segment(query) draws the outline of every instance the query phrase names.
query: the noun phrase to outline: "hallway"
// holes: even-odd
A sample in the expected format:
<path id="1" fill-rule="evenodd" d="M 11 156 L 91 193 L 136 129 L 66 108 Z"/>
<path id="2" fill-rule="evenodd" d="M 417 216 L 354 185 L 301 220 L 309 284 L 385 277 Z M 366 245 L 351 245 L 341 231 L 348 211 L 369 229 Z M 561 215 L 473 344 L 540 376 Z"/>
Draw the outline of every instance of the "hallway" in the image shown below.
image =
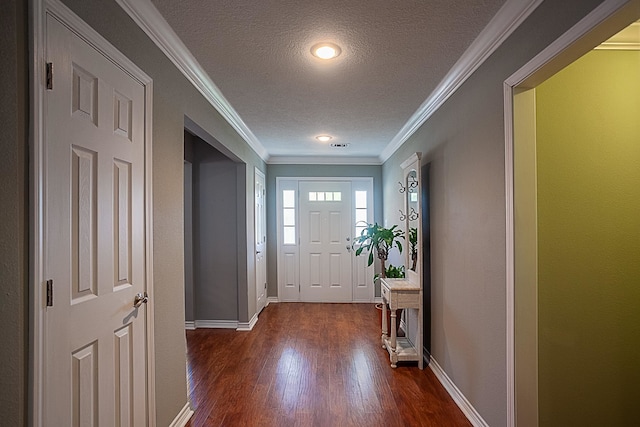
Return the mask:
<path id="1" fill-rule="evenodd" d="M 420 371 L 415 364 L 404 364 L 395 369 L 390 368 L 387 352 L 380 347 L 379 314 L 372 304 L 341 304 L 279 303 L 266 306 L 253 332 L 218 329 L 200 329 L 187 332 L 188 381 L 190 398 L 195 412 L 187 427 L 212 426 L 471 426 L 429 368 Z"/>

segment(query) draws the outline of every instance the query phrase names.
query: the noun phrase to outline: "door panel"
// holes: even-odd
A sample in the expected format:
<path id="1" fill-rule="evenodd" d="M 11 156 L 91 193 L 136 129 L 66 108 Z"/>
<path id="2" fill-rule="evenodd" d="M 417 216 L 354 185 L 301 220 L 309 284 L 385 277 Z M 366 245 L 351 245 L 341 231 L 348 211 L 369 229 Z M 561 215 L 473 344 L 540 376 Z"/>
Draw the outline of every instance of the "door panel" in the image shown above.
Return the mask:
<path id="1" fill-rule="evenodd" d="M 257 303 L 256 312 L 259 313 L 265 307 L 267 298 L 266 259 L 266 197 L 265 176 L 257 168 L 255 171 L 255 231 L 256 253 L 256 293 Z"/>
<path id="2" fill-rule="evenodd" d="M 46 277 L 53 280 L 53 306 L 47 308 L 45 316 L 44 347 L 44 418 L 49 425 L 81 426 L 114 425 L 122 426 L 145 425 L 147 421 L 146 354 L 146 305 L 133 309 L 134 296 L 146 290 L 145 266 L 145 125 L 145 87 L 54 18 L 47 16 L 47 61 L 54 64 L 54 89 L 46 92 L 46 110 L 44 218 L 44 268 Z"/>
<path id="3" fill-rule="evenodd" d="M 299 185 L 300 215 L 300 297 L 301 301 L 326 302 L 352 302 L 351 255 L 347 247 L 351 236 L 351 183 L 339 181 L 301 181 Z"/>
<path id="4" fill-rule="evenodd" d="M 373 291 L 372 293 L 373 283 L 371 271 L 373 267 L 367 266 L 367 256 L 365 252 L 360 256 L 352 256 L 353 274 L 353 293 L 354 295 L 353 302 L 373 302 Z M 352 253 L 358 248 L 356 247 Z"/>

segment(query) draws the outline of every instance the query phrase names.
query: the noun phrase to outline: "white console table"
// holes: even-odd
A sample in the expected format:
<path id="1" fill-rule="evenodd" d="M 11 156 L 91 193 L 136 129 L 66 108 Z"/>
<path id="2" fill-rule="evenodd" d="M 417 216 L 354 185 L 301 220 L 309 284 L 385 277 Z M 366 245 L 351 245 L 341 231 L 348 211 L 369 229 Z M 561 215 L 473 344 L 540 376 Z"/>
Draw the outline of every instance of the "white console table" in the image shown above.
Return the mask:
<path id="1" fill-rule="evenodd" d="M 422 332 L 422 292 L 420 284 L 404 279 L 395 279 L 381 278 L 381 290 L 383 301 L 382 326 L 382 347 L 388 350 L 390 357 L 391 367 L 396 369 L 398 361 L 417 361 L 419 369 L 423 369 Z M 396 309 L 417 309 L 417 313 L 418 325 L 415 334 L 414 342 L 411 341 L 408 333 L 405 333 L 405 337 L 397 337 L 397 330 L 396 326 L 399 319 L 396 319 Z M 387 302 L 391 311 L 391 326 L 387 324 Z M 391 332 L 389 337 L 389 326 Z"/>

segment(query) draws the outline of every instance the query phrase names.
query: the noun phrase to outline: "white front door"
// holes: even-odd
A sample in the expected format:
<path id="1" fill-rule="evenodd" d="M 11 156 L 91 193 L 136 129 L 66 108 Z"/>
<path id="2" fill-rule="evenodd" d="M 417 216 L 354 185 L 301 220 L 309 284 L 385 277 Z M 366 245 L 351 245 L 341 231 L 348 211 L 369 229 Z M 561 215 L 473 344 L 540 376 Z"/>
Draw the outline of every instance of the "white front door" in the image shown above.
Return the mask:
<path id="1" fill-rule="evenodd" d="M 343 181 L 300 181 L 299 186 L 300 218 L 300 300 L 308 302 L 352 302 L 352 283 L 350 246 L 352 234 L 352 206 L 351 183 Z"/>
<path id="2" fill-rule="evenodd" d="M 53 17 L 47 15 L 46 61 L 53 64 L 52 89 L 45 94 L 46 134 L 44 138 L 44 275 L 53 282 L 53 301 L 44 314 L 43 416 L 47 426 L 147 426 L 147 396 L 146 304 L 134 308 L 134 297 L 146 292 L 145 141 L 145 107 L 145 86 Z"/>
<path id="3" fill-rule="evenodd" d="M 255 168 L 255 237 L 256 255 L 255 259 L 256 267 L 256 293 L 257 303 L 256 312 L 259 314 L 266 304 L 267 281 L 266 276 L 266 203 L 265 205 L 266 196 L 265 177 L 263 173 Z"/>

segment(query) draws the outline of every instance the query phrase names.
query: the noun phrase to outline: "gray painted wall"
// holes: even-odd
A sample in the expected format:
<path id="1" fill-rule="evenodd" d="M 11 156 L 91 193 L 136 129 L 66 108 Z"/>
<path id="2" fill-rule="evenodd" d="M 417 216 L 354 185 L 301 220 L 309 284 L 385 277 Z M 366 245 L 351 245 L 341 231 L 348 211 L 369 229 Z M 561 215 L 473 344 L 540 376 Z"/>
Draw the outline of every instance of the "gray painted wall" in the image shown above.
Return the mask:
<path id="1" fill-rule="evenodd" d="M 280 165 L 272 164 L 267 166 L 266 183 L 267 198 L 266 202 L 267 236 L 267 278 L 268 286 L 267 297 L 276 297 L 278 292 L 277 279 L 277 238 L 276 193 L 276 177 L 373 177 L 374 205 L 374 220 L 380 222 L 382 218 L 383 199 L 382 194 L 382 173 L 381 166 L 351 165 Z M 377 288 L 376 295 L 380 294 Z"/>
<path id="2" fill-rule="evenodd" d="M 0 78 L 1 84 L 0 109 L 0 158 L 2 162 L 0 173 L 0 318 L 1 329 L 0 343 L 0 424 L 17 426 L 26 425 L 27 386 L 28 294 L 28 150 L 27 141 L 28 93 L 27 78 L 28 74 L 26 0 L 8 0 L 3 2 L 0 17 Z"/>
<path id="3" fill-rule="evenodd" d="M 238 214 L 237 209 L 237 187 L 236 164 L 201 139 L 194 137 L 194 198 L 193 202 L 194 262 L 194 320 L 238 320 L 238 243 L 236 234 Z"/>
<path id="4" fill-rule="evenodd" d="M 591 10 L 599 1 L 572 0 L 560 2 L 544 2 L 525 22 L 474 74 L 383 166 L 384 220 L 394 222 L 401 199 L 397 191 L 397 182 L 401 177 L 400 163 L 417 151 L 423 152 L 422 164 L 431 163 L 431 169 L 432 323 L 432 356 L 490 426 L 506 426 L 507 400 L 506 380 L 505 243 L 505 214 L 503 81 Z"/>

